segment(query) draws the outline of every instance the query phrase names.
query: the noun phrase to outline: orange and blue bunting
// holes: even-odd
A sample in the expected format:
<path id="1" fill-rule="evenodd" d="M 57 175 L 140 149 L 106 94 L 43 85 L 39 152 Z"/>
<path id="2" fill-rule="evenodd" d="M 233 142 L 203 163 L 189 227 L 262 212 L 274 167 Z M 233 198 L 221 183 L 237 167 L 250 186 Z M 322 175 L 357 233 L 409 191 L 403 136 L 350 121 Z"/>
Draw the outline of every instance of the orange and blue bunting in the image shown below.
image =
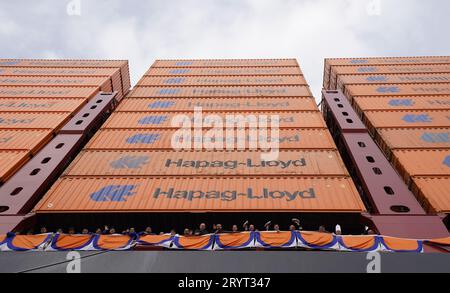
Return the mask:
<path id="1" fill-rule="evenodd" d="M 256 240 L 255 247 L 262 247 L 267 249 L 282 248 L 292 248 L 297 247 L 297 240 L 296 233 L 293 231 L 285 232 L 268 231 L 264 232 L 256 232 Z"/>
<path id="2" fill-rule="evenodd" d="M 142 235 L 138 237 L 137 244 L 139 245 L 146 246 L 159 247 L 170 248 L 172 245 L 173 241 L 175 237 L 170 234 L 166 234 L 162 235 Z"/>
<path id="3" fill-rule="evenodd" d="M 43 250 L 49 243 L 53 236 L 53 234 L 49 233 L 50 234 L 28 235 L 18 235 L 13 237 L 7 238 L 7 248 L 11 251 L 24 251 Z"/>
<path id="4" fill-rule="evenodd" d="M 50 251 L 50 250 L 57 251 L 80 251 L 92 249 L 92 245 L 95 235 L 71 235 L 61 234 L 57 233 L 53 238 L 50 246 L 45 250 Z"/>
<path id="5" fill-rule="evenodd" d="M 243 232 L 241 233 L 220 234 L 216 235 L 214 250 L 234 250 L 251 248 L 255 247 L 256 232 Z"/>
<path id="6" fill-rule="evenodd" d="M 173 243 L 173 249 L 194 250 L 212 250 L 214 242 L 215 236 L 213 233 L 212 235 L 194 236 L 175 236 Z"/>
<path id="7" fill-rule="evenodd" d="M 168 234 L 162 235 L 115 235 L 77 235 L 55 234 L 25 235 L 0 235 L 0 251 L 98 251 L 131 250 L 135 245 L 183 250 L 237 250 L 258 248 L 271 249 L 280 249 L 297 248 L 315 250 L 324 250 L 358 252 L 371 252 L 375 251 L 388 252 L 401 252 L 422 253 L 424 249 L 424 243 L 443 246 L 450 246 L 450 237 L 431 240 L 416 240 L 374 235 L 370 236 L 339 236 L 327 233 L 296 231 L 290 232 L 282 232 L 268 231 L 266 232 L 247 232 L 197 236 L 173 236 Z"/>

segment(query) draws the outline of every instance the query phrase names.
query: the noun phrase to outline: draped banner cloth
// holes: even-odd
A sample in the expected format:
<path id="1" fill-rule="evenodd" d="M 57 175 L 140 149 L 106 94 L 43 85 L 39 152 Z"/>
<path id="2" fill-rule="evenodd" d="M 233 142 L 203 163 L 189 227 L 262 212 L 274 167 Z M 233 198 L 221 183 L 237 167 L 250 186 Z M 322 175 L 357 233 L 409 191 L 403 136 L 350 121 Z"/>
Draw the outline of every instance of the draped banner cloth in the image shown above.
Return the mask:
<path id="1" fill-rule="evenodd" d="M 187 250 L 208 251 L 258 249 L 297 249 L 338 251 L 353 252 L 399 252 L 422 253 L 424 244 L 443 246 L 450 246 L 450 238 L 424 240 L 408 239 L 374 235 L 368 236 L 342 236 L 326 233 L 299 231 L 282 232 L 269 231 L 265 232 L 247 232 L 220 234 L 212 234 L 200 236 L 183 236 L 166 234 L 162 235 L 99 235 L 95 234 L 81 235 L 51 234 L 29 235 L 0 235 L 0 251 L 99 251 L 112 251 L 131 250 L 136 247 L 143 248 L 159 248 L 179 250 Z"/>

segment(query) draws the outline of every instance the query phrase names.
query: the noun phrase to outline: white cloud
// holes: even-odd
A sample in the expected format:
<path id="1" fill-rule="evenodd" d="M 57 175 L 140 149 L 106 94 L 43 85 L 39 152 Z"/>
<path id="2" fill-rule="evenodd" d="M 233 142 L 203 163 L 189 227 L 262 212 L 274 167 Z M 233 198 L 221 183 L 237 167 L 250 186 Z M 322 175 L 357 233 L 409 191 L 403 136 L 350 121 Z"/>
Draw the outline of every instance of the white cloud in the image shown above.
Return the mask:
<path id="1" fill-rule="evenodd" d="M 403 55 L 449 55 L 450 41 L 444 33 L 450 25 L 446 12 L 450 11 L 450 2 L 445 0 L 381 0 L 380 15 L 370 16 L 367 12 L 367 5 L 376 0 L 176 0 L 169 1 L 112 0 L 82 0 L 82 15 L 71 17 L 66 14 L 66 5 L 70 0 L 57 0 L 29 1 L 25 0 L 7 1 L 0 2 L 0 14 L 2 18 L 0 56 L 6 57 L 49 58 L 113 58 L 130 60 L 133 83 L 137 81 L 156 58 L 254 58 L 297 57 L 316 96 L 320 96 L 323 71 L 323 58 L 328 57 Z"/>

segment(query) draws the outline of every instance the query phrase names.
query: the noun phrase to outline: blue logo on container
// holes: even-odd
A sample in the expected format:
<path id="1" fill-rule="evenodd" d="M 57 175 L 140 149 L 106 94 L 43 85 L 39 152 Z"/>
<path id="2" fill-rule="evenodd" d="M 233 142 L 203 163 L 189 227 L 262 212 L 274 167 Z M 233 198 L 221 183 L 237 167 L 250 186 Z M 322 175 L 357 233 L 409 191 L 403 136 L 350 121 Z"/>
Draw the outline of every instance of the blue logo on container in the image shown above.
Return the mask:
<path id="1" fill-rule="evenodd" d="M 132 185 L 111 185 L 105 187 L 98 191 L 90 195 L 91 199 L 96 202 L 124 202 L 126 201 L 125 197 L 133 196 L 137 192 L 132 192 L 138 186 Z"/>
<path id="2" fill-rule="evenodd" d="M 400 91 L 401 90 L 397 87 L 380 87 L 376 89 L 377 92 L 382 93 L 399 93 Z"/>
<path id="3" fill-rule="evenodd" d="M 122 157 L 115 161 L 111 162 L 110 166 L 114 169 L 141 169 L 142 165 L 148 164 L 150 157 L 146 156 L 124 156 L 126 157 Z"/>
<path id="4" fill-rule="evenodd" d="M 19 64 L 21 62 L 18 60 L 14 61 L 8 61 L 0 62 L 0 66 L 14 66 Z"/>
<path id="5" fill-rule="evenodd" d="M 364 60 L 363 58 L 363 60 L 359 59 L 354 59 L 349 61 L 351 62 L 349 63 L 354 64 L 367 64 L 369 61 L 368 60 Z"/>
<path id="6" fill-rule="evenodd" d="M 144 125 L 152 124 L 153 125 L 159 125 L 167 121 L 169 117 L 165 116 L 147 116 L 138 121 L 139 124 Z"/>
<path id="7" fill-rule="evenodd" d="M 392 106 L 396 107 L 401 106 L 412 106 L 414 105 L 414 101 L 411 99 L 393 99 L 389 101 L 389 105 Z"/>
<path id="8" fill-rule="evenodd" d="M 164 81 L 165 84 L 183 84 L 185 80 L 185 78 L 169 78 Z"/>
<path id="9" fill-rule="evenodd" d="M 387 80 L 388 80 L 386 76 L 370 76 L 369 78 L 368 76 L 366 80 L 369 82 L 387 82 Z"/>
<path id="10" fill-rule="evenodd" d="M 177 62 L 175 66 L 190 66 L 194 63 L 191 61 L 179 61 L 181 62 Z"/>
<path id="11" fill-rule="evenodd" d="M 175 70 L 171 70 L 170 69 L 169 74 L 186 74 L 190 73 L 191 70 L 189 69 L 173 69 Z"/>
<path id="12" fill-rule="evenodd" d="M 370 73 L 375 72 L 378 70 L 374 67 L 360 67 L 356 70 L 359 72 L 364 73 Z"/>
<path id="13" fill-rule="evenodd" d="M 446 132 L 448 133 L 424 133 L 421 138 L 424 141 L 430 143 L 450 143 L 450 132 Z"/>
<path id="14" fill-rule="evenodd" d="M 152 144 L 160 140 L 161 139 L 161 135 L 159 134 L 152 133 L 148 134 L 138 134 L 131 137 L 126 140 L 127 143 L 130 144 L 141 144 L 139 143 L 146 144 Z"/>
<path id="15" fill-rule="evenodd" d="M 170 89 L 162 89 L 157 93 L 160 95 L 177 95 L 182 90 L 178 89 L 172 89 L 168 88 Z"/>
<path id="16" fill-rule="evenodd" d="M 416 115 L 414 114 L 407 114 L 409 115 L 405 115 L 402 120 L 408 123 L 428 123 L 432 122 L 433 119 L 427 114 Z"/>
<path id="17" fill-rule="evenodd" d="M 446 157 L 443 163 L 445 165 L 448 167 L 450 167 L 450 155 Z"/>
<path id="18" fill-rule="evenodd" d="M 176 103 L 172 101 L 157 101 L 149 105 L 149 108 L 154 109 L 162 108 L 163 109 L 169 108 L 173 107 Z"/>

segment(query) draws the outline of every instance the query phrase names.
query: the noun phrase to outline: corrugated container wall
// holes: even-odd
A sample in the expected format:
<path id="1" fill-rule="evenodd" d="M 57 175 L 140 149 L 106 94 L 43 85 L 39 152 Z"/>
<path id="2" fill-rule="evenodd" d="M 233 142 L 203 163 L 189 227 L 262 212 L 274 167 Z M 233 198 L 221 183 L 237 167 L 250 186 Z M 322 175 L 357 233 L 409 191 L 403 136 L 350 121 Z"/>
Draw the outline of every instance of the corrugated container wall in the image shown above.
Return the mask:
<path id="1" fill-rule="evenodd" d="M 315 101 L 309 97 L 281 98 L 245 98 L 231 97 L 229 98 L 188 98 L 166 99 L 151 98 L 131 99 L 126 99 L 117 107 L 116 112 L 157 112 L 161 111 L 170 112 L 184 112 L 191 111 L 196 107 L 201 107 L 203 111 L 212 112 L 228 111 L 226 112 L 249 111 L 318 111 Z"/>
<path id="2" fill-rule="evenodd" d="M 150 68 L 145 75 L 148 76 L 259 76 L 292 75 L 303 75 L 303 74 L 299 67 L 243 67 L 241 68 L 225 67 L 223 68 Z"/>
<path id="3" fill-rule="evenodd" d="M 123 94 L 126 94 L 128 90 L 131 86 L 129 68 L 128 61 L 120 60 L 33 60 L 11 59 L 0 59 L 0 67 L 46 67 L 50 68 L 57 67 L 84 68 L 120 68 Z"/>
<path id="4" fill-rule="evenodd" d="M 237 59 L 233 60 L 157 60 L 100 130 L 91 140 L 62 177 L 36 208 L 36 213 L 50 213 L 71 212 L 75 213 L 136 212 L 277 212 L 302 211 L 316 213 L 360 213 L 366 209 L 340 157 L 296 59 Z M 264 159 L 270 152 L 262 142 L 263 136 L 256 128 L 241 127 L 232 130 L 225 125 L 234 113 L 244 123 L 248 115 L 261 118 L 269 124 L 277 120 L 280 125 L 279 137 L 272 141 L 280 144 L 274 159 Z M 191 125 L 189 133 L 180 131 L 179 126 L 172 124 L 174 116 L 183 115 L 183 122 Z M 217 123 L 212 137 L 210 126 L 200 130 L 195 122 L 209 123 L 219 119 L 223 124 Z M 195 107 L 202 107 L 202 118 L 194 115 Z M 114 193 L 117 200 L 109 198 Z"/>
<path id="5" fill-rule="evenodd" d="M 27 162 L 33 156 L 37 155 L 42 148 L 47 145 L 63 126 L 100 91 L 109 92 L 117 91 L 119 99 L 128 92 L 130 87 L 128 67 L 128 61 L 78 60 L 40 60 L 0 59 L 0 151 L 2 158 L 1 185 Z"/>

